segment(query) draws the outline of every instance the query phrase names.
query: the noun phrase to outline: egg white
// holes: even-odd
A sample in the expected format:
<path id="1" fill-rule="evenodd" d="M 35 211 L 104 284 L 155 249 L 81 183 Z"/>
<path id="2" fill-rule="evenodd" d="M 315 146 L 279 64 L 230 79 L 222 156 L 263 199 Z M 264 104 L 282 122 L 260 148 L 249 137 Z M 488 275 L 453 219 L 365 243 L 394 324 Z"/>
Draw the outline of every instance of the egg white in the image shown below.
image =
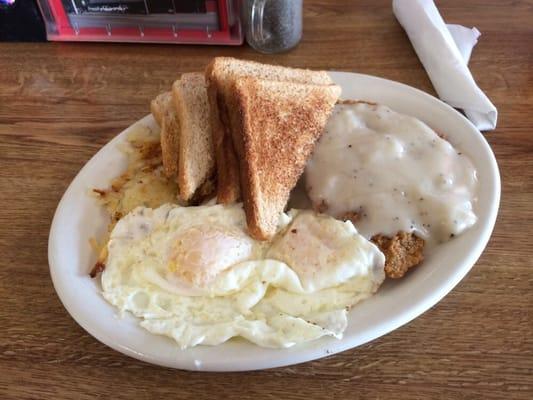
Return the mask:
<path id="1" fill-rule="evenodd" d="M 373 294 L 384 279 L 384 256 L 374 245 L 360 236 L 350 222 L 343 222 L 306 211 L 292 211 L 281 216 L 277 234 L 272 242 L 258 242 L 246 235 L 246 222 L 241 204 L 227 206 L 217 205 L 190 207 L 166 205 L 154 210 L 140 207 L 120 220 L 111 234 L 108 259 L 102 277 L 103 297 L 122 312 L 128 311 L 142 319 L 141 326 L 151 332 L 171 337 L 183 348 L 199 345 L 218 345 L 237 335 L 263 347 L 287 347 L 327 335 L 340 338 L 347 325 L 347 308 Z"/>

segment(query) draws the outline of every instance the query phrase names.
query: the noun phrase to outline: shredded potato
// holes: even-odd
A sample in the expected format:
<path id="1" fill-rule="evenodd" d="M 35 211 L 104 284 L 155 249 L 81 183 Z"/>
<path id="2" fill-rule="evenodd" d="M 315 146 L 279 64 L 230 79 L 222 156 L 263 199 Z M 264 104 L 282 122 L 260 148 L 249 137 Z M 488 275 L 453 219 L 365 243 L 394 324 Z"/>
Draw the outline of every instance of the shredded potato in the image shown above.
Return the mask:
<path id="1" fill-rule="evenodd" d="M 163 172 L 162 159 L 159 135 L 146 130 L 135 131 L 128 137 L 126 145 L 121 147 L 121 151 L 127 154 L 128 160 L 128 168 L 124 173 L 112 181 L 107 189 L 93 188 L 92 192 L 108 213 L 110 217 L 107 234 L 99 242 L 93 237 L 90 242 L 91 247 L 99 254 L 98 261 L 91 272 L 91 276 L 95 276 L 104 269 L 107 256 L 107 245 L 110 233 L 120 218 L 127 214 L 135 208 L 141 206 L 156 208 L 166 203 L 176 203 L 177 186 L 174 180 L 166 177 Z"/>

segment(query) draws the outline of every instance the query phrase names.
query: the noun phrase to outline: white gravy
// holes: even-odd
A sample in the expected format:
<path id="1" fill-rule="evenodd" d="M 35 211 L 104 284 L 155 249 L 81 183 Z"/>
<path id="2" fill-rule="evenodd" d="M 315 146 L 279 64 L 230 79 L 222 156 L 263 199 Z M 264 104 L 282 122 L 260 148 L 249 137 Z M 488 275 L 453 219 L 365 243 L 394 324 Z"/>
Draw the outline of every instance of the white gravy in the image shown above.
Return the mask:
<path id="1" fill-rule="evenodd" d="M 477 184 L 476 171 L 469 159 L 418 119 L 394 112 L 386 106 L 357 103 L 337 105 L 315 150 L 311 159 L 307 164 L 305 177 L 307 192 L 314 206 L 335 217 L 340 217 L 349 212 L 357 212 L 360 218 L 355 224 L 359 232 L 368 238 L 377 233 L 393 235 L 399 231 L 414 232 L 430 244 L 444 242 L 473 225 L 478 220 L 472 209 L 477 197 Z"/>

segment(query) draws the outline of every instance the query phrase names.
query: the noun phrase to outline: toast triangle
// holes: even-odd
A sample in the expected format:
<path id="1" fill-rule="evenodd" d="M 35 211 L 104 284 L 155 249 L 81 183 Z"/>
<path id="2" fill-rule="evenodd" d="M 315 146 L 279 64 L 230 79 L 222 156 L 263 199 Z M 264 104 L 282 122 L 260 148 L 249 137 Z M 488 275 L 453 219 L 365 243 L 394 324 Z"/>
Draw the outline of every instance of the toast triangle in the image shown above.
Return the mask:
<path id="1" fill-rule="evenodd" d="M 151 103 L 151 111 L 156 121 L 160 127 L 161 137 L 161 143 L 163 167 L 164 172 L 167 177 L 172 177 L 177 173 L 178 169 L 179 133 L 180 128 L 178 119 L 171 92 L 169 91 L 159 94 Z"/>
<path id="2" fill-rule="evenodd" d="M 178 197 L 185 202 L 190 202 L 204 184 L 213 177 L 215 169 L 215 162 L 211 128 L 209 117 L 209 110 L 204 73 L 185 73 L 173 84 L 172 93 L 177 115 L 180 122 L 179 139 L 178 170 L 177 168 Z"/>
<path id="3" fill-rule="evenodd" d="M 239 162 L 236 156 L 232 136 L 231 116 L 232 110 L 229 109 L 228 104 L 232 95 L 232 82 L 243 77 L 253 77 L 275 81 L 294 82 L 321 85 L 329 85 L 333 83 L 326 71 L 316 71 L 263 64 L 252 61 L 235 59 L 230 57 L 217 57 L 206 67 L 206 78 L 208 86 L 208 94 L 213 134 L 213 140 L 216 158 L 217 186 L 217 199 L 219 203 L 227 204 L 237 201 L 241 196 L 239 177 Z"/>
<path id="4" fill-rule="evenodd" d="M 276 231 L 280 215 L 284 210 L 291 192 L 300 177 L 318 139 L 321 135 L 341 91 L 338 85 L 320 85 L 273 81 L 248 77 L 234 81 L 230 105 L 235 111 L 232 115 L 232 122 L 235 129 L 232 130 L 233 142 L 240 161 L 240 183 L 249 233 L 254 238 L 260 240 L 269 240 Z"/>

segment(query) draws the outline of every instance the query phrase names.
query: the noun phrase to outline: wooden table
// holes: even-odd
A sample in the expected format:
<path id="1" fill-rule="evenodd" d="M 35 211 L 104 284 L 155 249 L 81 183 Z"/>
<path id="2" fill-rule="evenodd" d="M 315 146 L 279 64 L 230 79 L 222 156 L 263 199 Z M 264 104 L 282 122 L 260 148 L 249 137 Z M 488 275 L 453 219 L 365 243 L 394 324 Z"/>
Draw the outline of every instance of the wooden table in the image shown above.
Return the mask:
<path id="1" fill-rule="evenodd" d="M 447 21 L 477 27 L 483 34 L 469 64 L 477 81 L 499 109 L 498 130 L 486 134 L 501 168 L 503 194 L 497 225 L 489 245 L 471 272 L 446 298 L 422 316 L 394 332 L 358 348 L 328 358 L 291 367 L 258 372 L 225 374 L 184 372 L 154 366 L 131 359 L 103 345 L 82 330 L 65 311 L 53 289 L 47 263 L 47 239 L 53 212 L 66 187 L 86 161 L 117 133 L 149 112 L 149 100 L 168 87 L 181 72 L 200 70 L 212 56 L 228 55 L 309 68 L 355 71 L 396 80 L 434 94 L 431 85 L 405 35 L 392 14 L 390 1 L 350 1 L 306 0 L 305 5 L 305 30 L 302 45 L 286 55 L 263 56 L 245 47 L 219 47 L 100 44 L 0 44 L 0 290 L 0 399 L 180 398 L 275 398 L 298 399 L 331 398 L 422 399 L 533 399 L 533 266 L 530 235 L 533 231 L 533 84 L 532 65 L 533 39 L 531 1 L 444 0 L 439 8 Z"/>

